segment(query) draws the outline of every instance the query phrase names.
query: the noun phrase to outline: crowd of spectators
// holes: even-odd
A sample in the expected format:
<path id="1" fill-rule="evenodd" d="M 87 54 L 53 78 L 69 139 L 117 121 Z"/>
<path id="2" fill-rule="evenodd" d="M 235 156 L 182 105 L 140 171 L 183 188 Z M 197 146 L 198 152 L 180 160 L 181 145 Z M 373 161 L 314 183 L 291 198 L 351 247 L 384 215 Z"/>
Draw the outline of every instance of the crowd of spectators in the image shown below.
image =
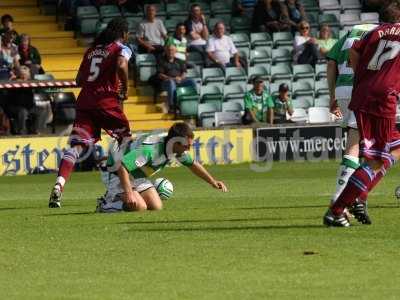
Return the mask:
<path id="1" fill-rule="evenodd" d="M 44 73 L 41 63 L 41 57 L 38 49 L 31 45 L 30 36 L 26 34 L 18 34 L 13 25 L 14 21 L 12 15 L 6 14 L 1 17 L 0 40 L 0 81 L 28 81 L 34 78 L 35 75 Z M 0 90 L 0 130 L 1 134 L 35 134 L 46 129 L 46 125 L 51 119 L 51 111 L 50 104 L 46 105 L 37 106 L 34 100 L 32 88 L 24 88 L 23 89 L 7 90 Z"/>

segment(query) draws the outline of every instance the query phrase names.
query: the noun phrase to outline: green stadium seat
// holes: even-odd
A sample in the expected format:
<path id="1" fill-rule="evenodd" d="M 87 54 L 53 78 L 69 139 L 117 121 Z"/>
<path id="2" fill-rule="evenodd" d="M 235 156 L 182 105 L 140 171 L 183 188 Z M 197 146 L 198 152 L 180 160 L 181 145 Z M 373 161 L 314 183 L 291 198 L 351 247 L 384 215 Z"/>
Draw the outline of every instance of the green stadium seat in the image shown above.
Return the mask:
<path id="1" fill-rule="evenodd" d="M 202 80 L 203 84 L 207 84 L 213 82 L 224 82 L 225 78 L 223 71 L 219 68 L 204 68 L 202 72 Z"/>
<path id="2" fill-rule="evenodd" d="M 266 49 L 256 49 L 250 51 L 250 65 L 253 65 L 271 63 L 272 59 L 271 57 L 271 53 Z"/>
<path id="3" fill-rule="evenodd" d="M 302 3 L 304 7 L 307 12 L 319 12 L 319 8 L 318 4 L 316 0 L 302 0 L 301 3 Z"/>
<path id="4" fill-rule="evenodd" d="M 133 33 L 137 31 L 139 24 L 140 23 L 142 19 L 141 18 L 133 17 L 130 17 L 126 18 L 129 27 L 128 27 L 130 32 Z"/>
<path id="5" fill-rule="evenodd" d="M 230 35 L 236 47 L 240 48 L 241 47 L 245 47 L 249 48 L 250 47 L 249 36 L 245 33 L 234 33 Z"/>
<path id="6" fill-rule="evenodd" d="M 315 95 L 316 97 L 320 97 L 322 95 L 329 95 L 329 90 L 327 80 L 320 80 L 315 82 Z"/>
<path id="7" fill-rule="evenodd" d="M 201 54 L 197 52 L 188 52 L 188 62 L 189 62 L 198 66 L 199 66 L 203 67 L 204 63 L 204 62 L 203 58 Z"/>
<path id="8" fill-rule="evenodd" d="M 293 108 L 295 109 L 299 108 L 306 109 L 306 110 L 311 107 L 313 107 L 313 101 L 311 97 L 307 96 L 301 96 L 294 99 L 292 100 Z"/>
<path id="9" fill-rule="evenodd" d="M 269 86 L 269 93 L 273 96 L 277 96 L 279 93 L 279 86 L 281 83 L 279 82 L 277 83 L 271 83 Z M 288 82 L 284 82 L 289 86 L 289 91 L 291 91 L 292 84 L 289 80 Z"/>
<path id="10" fill-rule="evenodd" d="M 213 103 L 202 103 L 198 105 L 198 119 L 200 126 L 205 127 L 214 127 L 215 123 L 215 112 L 217 112 L 221 110 Z"/>
<path id="11" fill-rule="evenodd" d="M 261 64 L 257 65 L 249 67 L 248 72 L 248 81 L 250 82 L 257 76 L 261 77 L 263 80 L 268 81 L 270 80 L 270 76 L 269 65 L 265 64 Z"/>
<path id="12" fill-rule="evenodd" d="M 305 81 L 294 81 L 293 84 L 292 89 L 293 97 L 296 98 L 300 96 L 309 96 L 314 97 L 314 88 L 309 82 Z"/>
<path id="13" fill-rule="evenodd" d="M 231 15 L 232 11 L 232 1 L 230 0 L 226 1 L 215 1 L 211 2 L 211 12 L 215 15 L 213 16 L 220 15 Z"/>
<path id="14" fill-rule="evenodd" d="M 230 102 L 226 102 L 222 103 L 222 111 L 225 112 L 239 112 L 244 111 L 244 107 L 239 103 L 238 102 L 228 101 Z"/>
<path id="15" fill-rule="evenodd" d="M 96 35 L 97 35 L 101 32 L 107 27 L 107 23 L 103 23 L 105 22 L 98 21 L 96 25 Z"/>
<path id="16" fill-rule="evenodd" d="M 81 18 L 80 21 L 80 33 L 84 35 L 88 35 L 95 34 L 97 30 L 97 25 L 99 21 L 99 19 L 95 18 Z"/>
<path id="17" fill-rule="evenodd" d="M 175 3 L 168 3 L 166 7 L 166 11 L 169 18 L 180 17 L 184 17 L 186 18 L 188 14 L 188 8 L 186 4 L 182 2 L 179 2 Z"/>
<path id="18" fill-rule="evenodd" d="M 317 107 L 330 107 L 330 99 L 329 95 L 323 95 L 315 99 L 314 102 L 314 106 Z"/>
<path id="19" fill-rule="evenodd" d="M 197 116 L 198 112 L 199 96 L 196 90 L 192 87 L 180 87 L 178 88 L 177 89 L 177 102 L 180 109 L 180 115 L 185 116 Z"/>
<path id="20" fill-rule="evenodd" d="M 197 84 L 201 85 L 202 81 L 201 77 L 201 73 L 197 67 L 195 68 L 191 68 L 187 69 L 186 77 L 194 80 Z"/>
<path id="21" fill-rule="evenodd" d="M 272 49 L 272 63 L 275 64 L 285 62 L 291 62 L 293 61 L 293 57 L 291 52 L 290 50 L 283 47 L 281 47 L 277 49 Z"/>
<path id="22" fill-rule="evenodd" d="M 229 67 L 225 69 L 225 83 L 230 83 L 235 81 L 247 82 L 247 76 L 246 71 L 242 68 L 233 67 Z"/>
<path id="23" fill-rule="evenodd" d="M 292 79 L 292 72 L 289 66 L 284 64 L 277 64 L 279 65 L 275 65 L 271 66 L 271 81 L 274 82 L 277 80 L 291 81 Z"/>
<path id="24" fill-rule="evenodd" d="M 273 43 L 275 48 L 282 46 L 292 46 L 293 44 L 293 37 L 291 33 L 289 32 L 277 32 L 273 33 Z"/>
<path id="25" fill-rule="evenodd" d="M 200 96 L 202 104 L 203 103 L 211 103 L 215 104 L 218 109 L 220 110 L 222 105 L 223 99 L 223 85 L 214 84 L 210 84 L 205 86 L 201 86 Z"/>
<path id="26" fill-rule="evenodd" d="M 234 99 L 241 99 L 243 100 L 247 89 L 245 84 L 236 82 L 224 86 L 223 94 L 224 98 L 224 101 L 230 101 Z"/>
<path id="27" fill-rule="evenodd" d="M 305 64 L 300 64 L 298 65 L 293 65 L 293 79 L 296 80 L 297 80 L 305 78 L 310 78 L 314 79 L 315 77 L 315 73 L 314 69 L 311 65 Z"/>
<path id="28" fill-rule="evenodd" d="M 323 14 L 319 16 L 319 23 L 322 24 L 326 24 L 330 26 L 331 27 L 340 27 L 340 23 L 335 14 Z"/>
<path id="29" fill-rule="evenodd" d="M 269 33 L 263 32 L 259 33 L 251 33 L 250 36 L 250 40 L 251 46 L 252 48 L 256 48 L 262 46 L 267 46 L 272 47 L 273 43 L 272 37 L 271 37 Z"/>
<path id="30" fill-rule="evenodd" d="M 135 59 L 136 65 L 137 67 L 146 66 L 155 66 L 157 65 L 156 58 L 153 54 L 139 54 L 137 55 L 136 56 L 136 61 Z"/>
<path id="31" fill-rule="evenodd" d="M 94 6 L 79 6 L 78 8 L 77 6 L 77 11 L 76 15 L 78 19 L 85 18 L 93 18 L 98 19 L 100 16 L 98 11 L 96 7 Z"/>
<path id="32" fill-rule="evenodd" d="M 100 17 L 103 18 L 112 18 L 121 16 L 121 12 L 117 6 L 113 5 L 101 5 L 99 11 L 100 9 Z"/>
<path id="33" fill-rule="evenodd" d="M 240 57 L 245 58 L 248 62 L 250 58 L 250 49 L 247 47 L 242 47 L 244 48 L 239 48 L 237 49 Z"/>
<path id="34" fill-rule="evenodd" d="M 318 27 L 319 25 L 319 15 L 318 11 L 311 11 L 313 12 L 308 12 L 307 11 L 306 16 L 311 27 Z"/>
<path id="35" fill-rule="evenodd" d="M 134 13 L 129 11 L 124 7 L 122 7 L 121 12 L 122 16 L 124 16 L 126 18 L 133 17 L 143 19 L 144 17 L 144 13 L 145 12 L 141 11 Z"/>
<path id="36" fill-rule="evenodd" d="M 154 55 L 152 54 L 138 54 L 136 57 L 135 63 L 136 65 L 135 78 L 141 82 L 147 82 L 152 75 L 155 74 L 156 70 L 156 59 Z"/>
<path id="37" fill-rule="evenodd" d="M 245 17 L 233 17 L 231 20 L 231 28 L 232 32 L 236 33 L 239 32 L 246 32 L 246 33 L 250 32 L 251 26 L 251 21 L 249 18 Z"/>
<path id="38" fill-rule="evenodd" d="M 180 22 L 184 21 L 183 19 L 179 18 L 171 18 L 173 19 L 168 19 L 164 21 L 164 25 L 168 33 L 168 34 L 172 36 L 174 34 L 176 27 L 176 25 Z"/>
<path id="39" fill-rule="evenodd" d="M 327 64 L 316 64 L 315 69 L 315 78 L 318 80 L 322 79 L 327 77 Z"/>

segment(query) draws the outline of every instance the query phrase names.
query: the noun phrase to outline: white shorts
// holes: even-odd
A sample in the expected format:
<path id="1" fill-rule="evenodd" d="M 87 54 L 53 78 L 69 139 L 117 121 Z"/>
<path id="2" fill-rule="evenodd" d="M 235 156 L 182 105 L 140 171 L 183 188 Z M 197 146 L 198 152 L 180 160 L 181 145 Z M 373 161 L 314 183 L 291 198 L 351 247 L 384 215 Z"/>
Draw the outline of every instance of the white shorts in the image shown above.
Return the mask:
<path id="1" fill-rule="evenodd" d="M 350 102 L 350 100 L 348 99 L 337 99 L 337 101 L 343 116 L 342 123 L 342 127 L 349 128 L 357 129 L 357 125 L 356 118 L 354 112 L 349 109 L 348 106 Z"/>

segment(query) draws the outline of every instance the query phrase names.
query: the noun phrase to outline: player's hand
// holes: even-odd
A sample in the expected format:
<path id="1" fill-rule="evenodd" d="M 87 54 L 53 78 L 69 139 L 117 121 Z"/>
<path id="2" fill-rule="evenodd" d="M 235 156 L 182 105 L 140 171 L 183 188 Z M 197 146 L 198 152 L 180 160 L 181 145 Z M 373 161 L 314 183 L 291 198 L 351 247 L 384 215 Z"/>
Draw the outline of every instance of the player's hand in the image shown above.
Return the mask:
<path id="1" fill-rule="evenodd" d="M 213 187 L 222 191 L 223 192 L 228 192 L 228 190 L 224 183 L 221 181 L 214 181 L 212 185 Z"/>
<path id="2" fill-rule="evenodd" d="M 341 119 L 343 116 L 339 106 L 337 103 L 337 100 L 335 100 L 332 104 L 330 108 L 330 112 L 335 115 L 338 119 Z"/>
<path id="3" fill-rule="evenodd" d="M 118 95 L 118 99 L 121 101 L 124 101 L 128 99 L 127 92 L 128 91 L 120 91 Z"/>
<path id="4" fill-rule="evenodd" d="M 130 193 L 123 193 L 123 201 L 126 207 L 130 210 L 135 210 L 136 206 L 136 201 L 132 192 L 128 192 Z"/>

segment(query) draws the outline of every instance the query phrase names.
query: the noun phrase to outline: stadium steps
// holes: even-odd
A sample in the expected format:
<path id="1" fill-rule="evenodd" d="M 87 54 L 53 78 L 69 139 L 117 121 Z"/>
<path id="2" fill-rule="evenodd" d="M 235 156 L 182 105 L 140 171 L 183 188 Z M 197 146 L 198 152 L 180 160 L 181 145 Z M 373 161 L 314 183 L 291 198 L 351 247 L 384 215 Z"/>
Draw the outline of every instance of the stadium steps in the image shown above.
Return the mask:
<path id="1" fill-rule="evenodd" d="M 69 37 L 63 38 L 57 38 L 55 43 L 54 38 L 38 37 L 34 37 L 30 40 L 32 40 L 32 45 L 33 45 L 38 48 L 40 52 L 49 50 L 64 49 L 70 49 L 76 47 L 77 47 L 77 41 Z"/>
<path id="2" fill-rule="evenodd" d="M 156 121 L 169 120 L 173 120 L 174 118 L 174 116 L 169 114 L 158 113 L 154 113 L 140 114 L 136 113 L 134 114 L 127 114 L 128 119 L 131 121 Z"/>
<path id="3" fill-rule="evenodd" d="M 125 114 L 129 116 L 132 116 L 140 114 L 153 114 L 158 112 L 158 108 L 154 105 L 148 104 L 126 103 L 126 101 L 123 105 L 123 109 Z"/>
<path id="4" fill-rule="evenodd" d="M 34 22 L 34 25 L 32 24 L 33 22 L 19 22 L 14 24 L 16 25 L 14 26 L 18 33 L 26 33 L 30 35 L 33 35 L 37 33 L 41 34 L 44 32 L 50 33 L 54 33 L 58 31 L 59 30 L 59 26 L 57 23 L 53 22 Z"/>
<path id="5" fill-rule="evenodd" d="M 0 15 L 7 14 L 8 14 L 12 15 L 16 23 L 20 16 L 21 17 L 32 16 L 36 16 L 40 15 L 40 11 L 39 9 L 36 5 L 34 6 L 24 6 L 26 7 L 13 6 L 7 5 L 9 6 L 4 5 L 3 1 L 0 1 Z"/>
<path id="6" fill-rule="evenodd" d="M 79 54 L 79 55 L 81 59 L 84 52 L 85 52 L 86 48 L 81 47 L 69 48 L 65 47 L 63 48 L 55 48 L 53 49 L 49 48 L 45 48 L 40 51 L 41 54 L 44 55 L 51 56 L 56 55 L 75 54 Z"/>
<path id="7" fill-rule="evenodd" d="M 56 79 L 61 80 L 75 80 L 77 74 L 77 70 L 71 70 L 67 71 L 65 70 L 49 70 L 45 69 L 45 71 L 52 74 Z"/>
<path id="8" fill-rule="evenodd" d="M 173 125 L 174 123 L 178 122 L 178 120 L 174 121 L 175 120 L 161 120 L 153 121 L 155 120 L 145 121 L 132 121 L 130 120 L 129 122 L 131 130 L 134 131 L 139 131 L 144 130 L 148 131 L 158 129 L 167 129 Z"/>
<path id="9" fill-rule="evenodd" d="M 9 8 L 18 7 L 37 7 L 37 0 L 1 0 L 0 5 L 1 8 L 6 7 L 6 8 L 11 7 Z"/>
<path id="10" fill-rule="evenodd" d="M 54 16 L 35 15 L 34 15 L 30 15 L 26 16 L 19 16 L 18 19 L 15 19 L 15 25 L 27 23 L 32 23 L 51 22 L 56 22 L 56 17 Z"/>

